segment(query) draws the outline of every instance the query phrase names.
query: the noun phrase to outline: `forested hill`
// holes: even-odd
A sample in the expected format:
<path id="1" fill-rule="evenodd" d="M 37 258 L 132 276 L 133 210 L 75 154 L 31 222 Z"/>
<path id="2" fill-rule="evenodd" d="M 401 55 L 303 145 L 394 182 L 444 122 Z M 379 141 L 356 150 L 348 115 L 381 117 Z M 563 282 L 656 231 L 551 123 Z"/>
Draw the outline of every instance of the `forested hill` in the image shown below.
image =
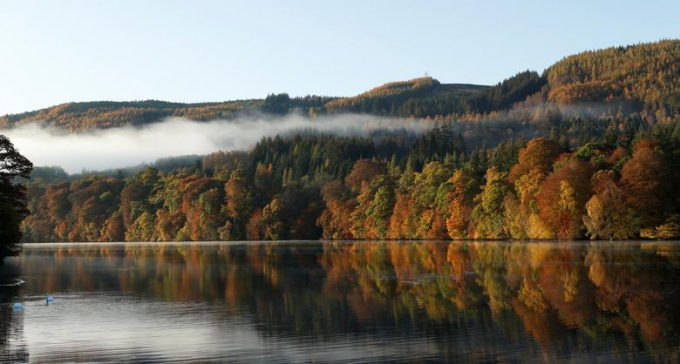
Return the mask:
<path id="1" fill-rule="evenodd" d="M 203 121 L 218 119 L 231 119 L 243 114 L 261 113 L 273 115 L 281 115 L 293 112 L 298 112 L 312 116 L 329 113 L 344 113 L 348 112 L 409 117 L 421 117 L 464 113 L 476 108 L 467 104 L 477 102 L 474 97 L 481 96 L 483 91 L 493 89 L 486 86 L 458 84 L 443 84 L 432 78 L 428 77 L 401 82 L 395 82 L 386 84 L 352 98 L 342 98 L 310 96 L 292 98 L 285 94 L 272 94 L 263 99 L 257 99 L 194 104 L 174 103 L 154 100 L 121 102 L 108 101 L 68 103 L 40 110 L 0 117 L 0 127 L 11 127 L 34 122 L 41 122 L 73 131 L 80 131 L 92 128 L 105 128 L 129 125 L 142 125 L 159 121 L 171 116 Z M 534 72 L 535 78 L 540 78 Z"/>
<path id="2" fill-rule="evenodd" d="M 344 98 L 313 96 L 291 98 L 286 94 L 270 95 L 264 99 L 256 99 L 210 103 L 188 104 L 154 101 L 112 102 L 108 101 L 75 103 L 69 103 L 35 111 L 0 117 L 0 128 L 35 122 L 40 122 L 74 131 L 129 125 L 141 125 L 159 121 L 171 115 L 196 120 L 227 119 L 248 113 L 283 114 L 294 111 L 312 116 L 350 112 L 388 116 L 443 119 L 474 119 L 503 110 L 548 104 L 557 106 L 584 105 L 625 105 L 626 112 L 637 112 L 650 122 L 676 120 L 680 115 L 680 40 L 665 40 L 657 42 L 585 52 L 567 57 L 540 73 L 529 71 L 522 72 L 493 86 L 445 84 L 429 77 L 385 84 L 357 96 Z"/>
<path id="3" fill-rule="evenodd" d="M 680 40 L 665 40 L 658 42 L 625 47 L 613 47 L 602 50 L 586 52 L 565 58 L 546 70 L 543 77 L 548 81 L 547 100 L 562 104 L 597 101 L 626 100 L 636 102 L 641 107 L 650 112 L 656 112 L 658 117 L 680 114 Z"/>

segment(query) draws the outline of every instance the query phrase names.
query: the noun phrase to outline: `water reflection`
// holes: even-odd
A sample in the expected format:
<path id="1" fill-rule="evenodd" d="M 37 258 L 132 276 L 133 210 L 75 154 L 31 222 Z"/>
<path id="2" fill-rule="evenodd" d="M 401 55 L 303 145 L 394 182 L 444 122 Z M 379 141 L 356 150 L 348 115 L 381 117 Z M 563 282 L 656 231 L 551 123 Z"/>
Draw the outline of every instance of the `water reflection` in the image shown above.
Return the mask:
<path id="1" fill-rule="evenodd" d="M 282 362 L 331 361 L 517 361 L 550 362 L 566 360 L 676 362 L 680 360 L 680 245 L 672 243 L 616 243 L 536 244 L 432 242 L 323 242 L 290 242 L 254 244 L 55 244 L 26 247 L 24 254 L 3 266 L 4 276 L 18 275 L 27 282 L 22 287 L 2 290 L 0 313 L 0 361 L 135 361 L 200 360 Z M 45 292 L 55 295 L 55 304 L 44 305 Z M 26 309 L 14 312 L 10 304 L 23 301 Z"/>

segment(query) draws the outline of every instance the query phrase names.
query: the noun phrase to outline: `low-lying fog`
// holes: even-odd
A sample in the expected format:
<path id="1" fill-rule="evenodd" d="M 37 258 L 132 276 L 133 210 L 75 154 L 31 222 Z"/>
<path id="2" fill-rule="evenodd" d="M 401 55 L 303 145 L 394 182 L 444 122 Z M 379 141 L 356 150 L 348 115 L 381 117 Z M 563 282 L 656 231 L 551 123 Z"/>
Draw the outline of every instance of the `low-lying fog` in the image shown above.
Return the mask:
<path id="1" fill-rule="evenodd" d="M 130 126 L 79 133 L 69 133 L 60 129 L 32 124 L 25 125 L 12 129 L 0 130 L 0 134 L 6 134 L 21 153 L 31 160 L 37 166 L 60 166 L 70 173 L 77 173 L 83 170 L 99 170 L 119 168 L 153 162 L 159 158 L 195 154 L 206 154 L 220 150 L 247 150 L 264 136 L 284 135 L 299 131 L 311 131 L 334 134 L 367 136 L 373 131 L 385 129 L 403 129 L 414 132 L 421 132 L 433 125 L 405 119 L 383 118 L 365 115 L 349 115 L 327 116 L 312 119 L 299 115 L 292 114 L 276 119 L 262 116 L 219 121 L 200 122 L 179 118 L 170 118 L 160 122 L 141 127 Z"/>

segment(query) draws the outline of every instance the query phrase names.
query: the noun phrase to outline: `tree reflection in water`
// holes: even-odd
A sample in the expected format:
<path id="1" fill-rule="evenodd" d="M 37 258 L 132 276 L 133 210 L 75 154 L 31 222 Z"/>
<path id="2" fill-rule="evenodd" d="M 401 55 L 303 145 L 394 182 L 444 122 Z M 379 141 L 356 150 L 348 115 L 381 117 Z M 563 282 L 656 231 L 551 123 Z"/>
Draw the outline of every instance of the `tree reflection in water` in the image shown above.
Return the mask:
<path id="1" fill-rule="evenodd" d="M 20 289 L 20 296 L 35 296 L 50 292 L 116 292 L 145 300 L 204 303 L 229 309 L 215 311 L 214 321 L 247 313 L 262 337 L 291 337 L 318 343 L 331 342 L 340 336 L 370 334 L 386 339 L 423 338 L 434 347 L 433 359 L 463 359 L 467 361 L 521 359 L 524 351 L 546 361 L 607 353 L 609 360 L 646 359 L 659 362 L 680 360 L 679 322 L 680 302 L 680 246 L 673 243 L 600 243 L 402 242 L 285 242 L 280 243 L 230 244 L 68 244 L 27 247 L 23 255 L 10 261 L 10 266 L 19 267 L 29 283 Z M 14 296 L 4 296 L 0 316 L 0 341 L 5 353 L 21 338 L 22 316 L 9 307 Z"/>

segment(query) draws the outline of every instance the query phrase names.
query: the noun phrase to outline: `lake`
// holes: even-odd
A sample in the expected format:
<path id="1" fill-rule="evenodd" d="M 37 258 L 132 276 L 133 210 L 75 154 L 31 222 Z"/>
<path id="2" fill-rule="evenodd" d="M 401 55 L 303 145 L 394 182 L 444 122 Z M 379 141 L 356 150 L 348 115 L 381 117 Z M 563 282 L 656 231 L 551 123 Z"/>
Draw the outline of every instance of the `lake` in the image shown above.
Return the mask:
<path id="1" fill-rule="evenodd" d="M 26 282 L 18 287 L 2 286 L 0 312 L 0 361 L 140 362 L 442 362 L 680 362 L 680 244 L 671 242 L 588 242 L 566 243 L 449 242 L 312 242 L 64 244 L 25 245 L 21 256 L 7 260 L 1 271 L 6 284 L 16 277 Z M 55 297 L 51 305 L 46 303 L 45 294 Z M 14 309 L 14 303 L 23 303 L 23 309 Z"/>

